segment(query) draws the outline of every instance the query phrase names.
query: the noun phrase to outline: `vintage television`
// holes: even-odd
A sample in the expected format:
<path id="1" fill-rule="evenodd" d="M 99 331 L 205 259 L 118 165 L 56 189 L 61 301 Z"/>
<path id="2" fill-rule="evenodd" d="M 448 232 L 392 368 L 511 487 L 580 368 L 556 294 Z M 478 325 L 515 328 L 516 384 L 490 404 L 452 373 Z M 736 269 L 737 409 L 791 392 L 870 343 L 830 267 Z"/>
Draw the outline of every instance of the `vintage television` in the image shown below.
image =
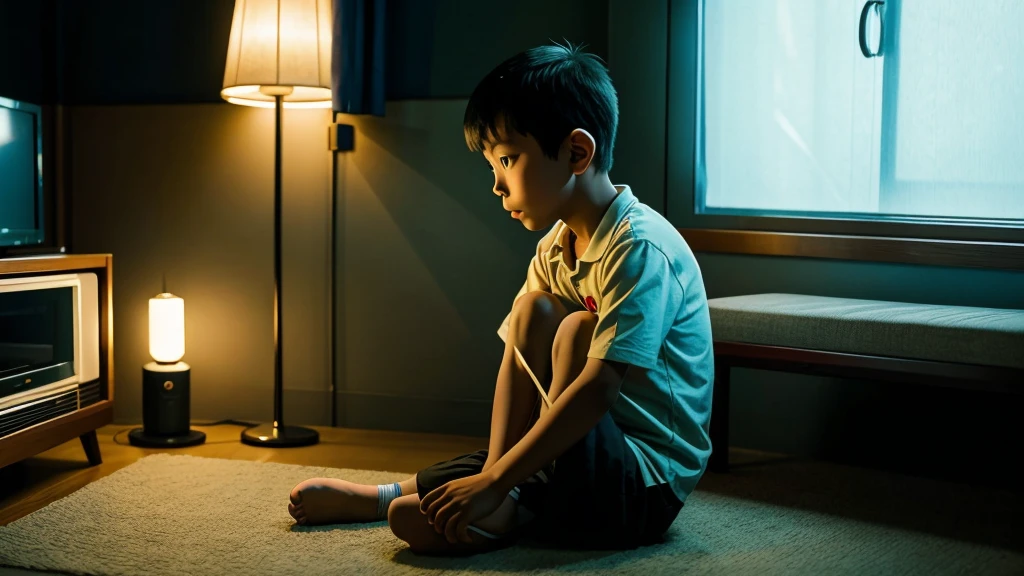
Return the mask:
<path id="1" fill-rule="evenodd" d="M 47 209 L 53 203 L 48 203 L 46 176 L 53 167 L 43 165 L 50 160 L 44 152 L 44 130 L 49 124 L 45 119 L 43 107 L 37 105 L 0 96 L 0 258 L 20 255 L 60 251 L 49 247 L 54 243 L 52 239 L 54 231 L 50 225 L 51 219 Z"/>
<path id="2" fill-rule="evenodd" d="M 0 438 L 82 409 L 103 399 L 106 392 L 100 381 L 100 304 L 97 275 L 92 272 L 0 278 Z"/>

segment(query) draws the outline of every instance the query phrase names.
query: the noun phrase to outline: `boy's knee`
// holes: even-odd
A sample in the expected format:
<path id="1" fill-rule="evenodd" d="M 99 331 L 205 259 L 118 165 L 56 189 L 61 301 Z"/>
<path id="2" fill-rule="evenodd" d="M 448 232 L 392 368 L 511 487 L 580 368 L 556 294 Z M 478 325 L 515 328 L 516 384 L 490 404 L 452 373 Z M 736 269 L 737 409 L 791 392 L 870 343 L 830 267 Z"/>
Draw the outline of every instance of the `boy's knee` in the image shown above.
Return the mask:
<path id="1" fill-rule="evenodd" d="M 578 311 L 567 315 L 560 323 L 553 342 L 552 351 L 553 355 L 582 350 L 585 352 L 589 347 L 597 321 L 597 316 L 589 311 Z"/>
<path id="2" fill-rule="evenodd" d="M 422 515 L 418 508 L 418 499 L 410 495 L 397 498 L 390 503 L 387 514 L 388 525 L 396 537 L 411 544 L 415 539 L 413 530 L 409 529 L 413 527 L 412 522 L 418 519 L 415 515 Z"/>
<path id="3" fill-rule="evenodd" d="M 567 315 L 567 311 L 558 298 L 549 292 L 539 291 L 533 291 L 525 294 L 516 301 L 513 309 L 511 331 L 518 336 L 524 338 L 536 330 L 554 331 L 562 320 Z"/>

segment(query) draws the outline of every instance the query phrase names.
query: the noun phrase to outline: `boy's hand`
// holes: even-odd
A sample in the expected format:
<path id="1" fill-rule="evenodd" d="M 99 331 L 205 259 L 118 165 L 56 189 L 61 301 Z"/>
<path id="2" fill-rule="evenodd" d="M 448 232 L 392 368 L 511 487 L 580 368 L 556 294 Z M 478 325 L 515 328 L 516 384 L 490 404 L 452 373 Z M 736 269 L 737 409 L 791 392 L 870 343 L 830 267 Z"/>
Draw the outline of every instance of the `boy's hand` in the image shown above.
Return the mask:
<path id="1" fill-rule="evenodd" d="M 499 508 L 506 495 L 498 491 L 493 481 L 488 475 L 479 474 L 452 481 L 428 493 L 421 501 L 420 510 L 428 516 L 428 522 L 433 524 L 436 531 L 445 536 L 448 542 L 454 544 L 460 541 L 466 543 L 472 542 L 467 531 L 470 524 L 491 514 Z"/>

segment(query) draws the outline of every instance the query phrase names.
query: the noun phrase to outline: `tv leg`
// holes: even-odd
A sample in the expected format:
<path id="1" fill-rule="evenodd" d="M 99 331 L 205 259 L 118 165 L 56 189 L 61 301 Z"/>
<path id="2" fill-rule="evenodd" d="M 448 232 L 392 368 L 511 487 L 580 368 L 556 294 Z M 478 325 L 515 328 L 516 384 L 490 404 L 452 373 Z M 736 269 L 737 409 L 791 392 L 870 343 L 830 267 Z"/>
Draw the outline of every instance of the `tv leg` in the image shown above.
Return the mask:
<path id="1" fill-rule="evenodd" d="M 80 436 L 81 441 L 87 457 L 88 461 L 91 466 L 95 466 L 102 463 L 102 459 L 99 447 L 96 431 L 94 430 Z"/>

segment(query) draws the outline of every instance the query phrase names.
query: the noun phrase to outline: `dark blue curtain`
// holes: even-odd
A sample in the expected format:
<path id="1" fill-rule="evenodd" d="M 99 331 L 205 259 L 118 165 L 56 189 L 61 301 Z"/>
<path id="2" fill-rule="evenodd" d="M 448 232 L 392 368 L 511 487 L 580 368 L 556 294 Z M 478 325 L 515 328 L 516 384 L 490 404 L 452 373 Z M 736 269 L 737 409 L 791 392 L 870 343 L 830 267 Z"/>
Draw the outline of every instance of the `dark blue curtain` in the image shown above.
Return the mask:
<path id="1" fill-rule="evenodd" d="M 332 90 L 333 110 L 337 112 L 383 116 L 385 111 L 385 90 L 384 86 L 385 66 L 384 45 L 386 0 L 333 0 Z"/>

